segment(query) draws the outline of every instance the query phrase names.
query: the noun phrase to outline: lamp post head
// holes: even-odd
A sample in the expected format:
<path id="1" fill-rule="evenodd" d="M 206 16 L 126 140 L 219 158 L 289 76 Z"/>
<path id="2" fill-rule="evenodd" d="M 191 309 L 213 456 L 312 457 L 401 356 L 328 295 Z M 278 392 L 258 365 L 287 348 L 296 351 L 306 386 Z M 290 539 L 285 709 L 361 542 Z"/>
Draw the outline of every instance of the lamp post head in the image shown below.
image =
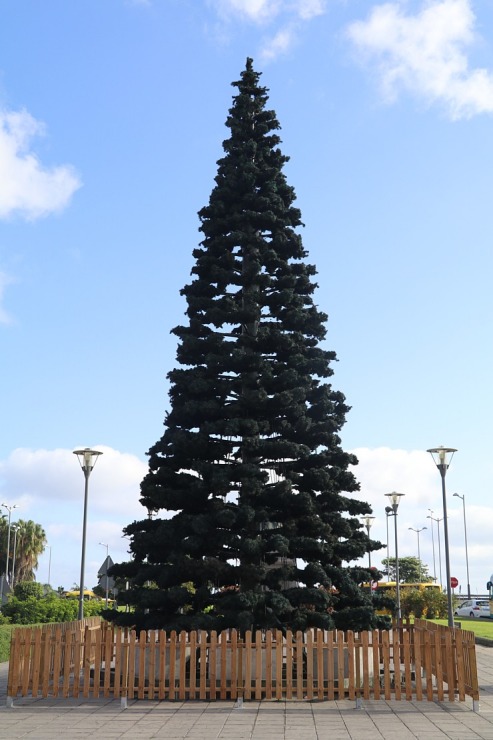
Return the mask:
<path id="1" fill-rule="evenodd" d="M 460 498 L 463 502 L 464 504 L 465 500 L 465 495 L 461 495 L 458 493 L 454 493 L 453 496 L 456 497 Z"/>
<path id="2" fill-rule="evenodd" d="M 435 448 L 431 448 L 427 450 L 431 455 L 434 462 L 443 476 L 451 463 L 454 454 L 457 450 L 454 448 L 447 448 L 443 446 L 440 446 Z"/>
<path id="3" fill-rule="evenodd" d="M 6 508 L 10 513 L 13 509 L 18 508 L 18 506 L 17 504 L 11 505 L 5 504 L 7 503 L 2 503 L 0 506 Z"/>
<path id="4" fill-rule="evenodd" d="M 364 524 L 369 531 L 371 527 L 372 526 L 375 519 L 375 517 L 370 515 L 366 515 L 368 516 L 364 516 L 363 519 Z"/>
<path id="5" fill-rule="evenodd" d="M 74 450 L 73 454 L 77 455 L 78 460 L 85 475 L 89 475 L 93 469 L 99 456 L 103 454 L 102 452 L 94 450 L 90 448 L 83 448 L 85 449 Z"/>
<path id="6" fill-rule="evenodd" d="M 395 515 L 395 513 L 396 513 L 401 499 L 405 494 L 395 492 L 384 494 L 389 498 L 391 505 L 390 509 L 391 508 Z"/>

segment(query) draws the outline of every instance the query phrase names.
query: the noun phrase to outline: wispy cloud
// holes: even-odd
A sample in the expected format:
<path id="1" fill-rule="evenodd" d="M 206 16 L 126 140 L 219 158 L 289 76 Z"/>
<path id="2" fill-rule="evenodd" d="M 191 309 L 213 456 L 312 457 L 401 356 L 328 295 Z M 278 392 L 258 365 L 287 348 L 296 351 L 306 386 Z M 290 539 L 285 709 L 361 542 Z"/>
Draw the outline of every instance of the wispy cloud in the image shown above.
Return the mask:
<path id="1" fill-rule="evenodd" d="M 25 111 L 12 111 L 0 110 L 0 218 L 4 219 L 16 214 L 31 220 L 59 211 L 66 207 L 75 191 L 82 185 L 72 167 L 65 165 L 45 168 L 31 149 L 33 137 L 44 134 L 44 126 Z"/>
<path id="2" fill-rule="evenodd" d="M 367 20 L 351 24 L 347 30 L 348 36 L 365 59 L 375 63 L 384 96 L 389 101 L 395 100 L 401 90 L 407 90 L 433 103 L 442 103 L 452 119 L 469 118 L 477 114 L 493 112 L 493 72 L 483 68 L 471 68 L 466 51 L 476 42 L 475 27 L 476 20 L 470 0 L 429 0 L 417 14 L 406 14 L 401 3 L 388 3 L 374 7 Z"/>
<path id="3" fill-rule="evenodd" d="M 228 23 L 239 21 L 246 23 L 252 23 L 266 29 L 266 37 L 260 51 L 260 57 L 265 60 L 271 60 L 289 51 L 297 41 L 304 24 L 326 12 L 326 0 L 214 0 L 210 5 L 216 11 L 223 22 Z"/>
<path id="4" fill-rule="evenodd" d="M 11 323 L 11 318 L 3 306 L 4 292 L 7 285 L 13 282 L 12 278 L 5 273 L 0 271 L 0 324 L 7 324 Z"/>

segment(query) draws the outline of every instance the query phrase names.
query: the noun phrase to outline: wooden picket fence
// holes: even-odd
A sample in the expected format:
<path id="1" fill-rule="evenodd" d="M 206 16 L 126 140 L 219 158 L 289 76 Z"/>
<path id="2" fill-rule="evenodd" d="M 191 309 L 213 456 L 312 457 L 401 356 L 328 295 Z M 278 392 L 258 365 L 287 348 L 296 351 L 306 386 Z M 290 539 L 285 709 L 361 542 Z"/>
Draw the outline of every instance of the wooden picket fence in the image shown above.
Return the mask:
<path id="1" fill-rule="evenodd" d="M 282 700 L 387 699 L 464 701 L 466 696 L 472 696 L 475 706 L 479 699 L 474 633 L 454 628 L 441 628 L 423 619 L 385 631 L 352 632 L 315 630 L 305 632 L 249 631 L 242 636 L 234 630 L 222 632 L 169 632 L 153 630 L 139 632 L 115 627 L 97 619 L 73 623 L 16 629 L 12 637 L 7 694 L 8 705 L 16 696 L 51 697 L 119 698 L 126 704 L 127 699 L 188 700 Z"/>

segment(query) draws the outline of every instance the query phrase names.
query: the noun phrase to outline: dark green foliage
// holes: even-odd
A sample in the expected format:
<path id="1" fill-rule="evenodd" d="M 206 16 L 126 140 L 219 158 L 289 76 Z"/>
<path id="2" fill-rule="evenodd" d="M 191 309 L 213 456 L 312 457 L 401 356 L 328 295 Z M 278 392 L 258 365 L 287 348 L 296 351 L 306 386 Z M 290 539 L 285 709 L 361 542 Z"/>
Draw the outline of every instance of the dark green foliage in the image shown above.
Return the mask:
<path id="1" fill-rule="evenodd" d="M 358 559 L 381 544 L 368 541 L 358 517 L 371 512 L 369 505 L 352 497 L 360 489 L 349 467 L 357 460 L 342 450 L 339 435 L 348 408 L 343 395 L 329 385 L 335 353 L 322 347 L 327 316 L 313 302 L 315 268 L 304 261 L 307 256 L 297 229 L 302 225 L 293 190 L 281 170 L 288 159 L 279 149 L 278 123 L 274 111 L 266 109 L 267 95 L 249 59 L 239 82 L 232 83 L 238 90 L 226 124 L 230 130 L 208 205 L 199 212 L 203 241 L 194 251 L 193 280 L 181 291 L 187 302 L 187 323 L 176 328 L 178 366 L 169 373 L 171 409 L 166 418 L 164 436 L 149 450 L 149 472 L 141 484 L 141 502 L 150 514 L 163 511 L 164 519 L 145 518 L 126 527 L 135 560 L 113 566 L 112 575 L 130 581 L 130 590 L 121 590 L 117 600 L 132 610 L 107 616 L 121 623 L 150 628 L 185 629 L 334 627 L 361 628 L 376 624 L 370 599 L 357 585 L 369 578 L 368 569 L 349 569 L 342 564 Z"/>
<path id="2" fill-rule="evenodd" d="M 433 579 L 428 572 L 428 566 L 414 556 L 407 556 L 405 557 L 399 557 L 399 579 L 401 583 L 431 583 Z M 391 581 L 395 581 L 396 573 L 396 561 L 395 557 L 390 557 L 387 562 L 387 558 L 383 559 L 382 563 L 384 567 L 384 574 L 389 576 Z"/>
<path id="3" fill-rule="evenodd" d="M 30 594 L 24 598 L 19 598 L 15 595 L 10 597 L 7 603 L 2 607 L 2 612 L 12 623 L 19 624 L 56 623 L 76 620 L 78 615 L 78 602 L 74 599 L 63 599 L 53 593 L 45 597 L 39 598 Z M 101 613 L 104 607 L 104 602 L 84 602 L 84 617 L 93 616 Z"/>
<path id="4" fill-rule="evenodd" d="M 43 595 L 43 586 L 41 583 L 28 581 L 24 581 L 16 584 L 14 588 L 14 596 L 21 601 L 25 600 L 31 597 L 40 599 Z"/>

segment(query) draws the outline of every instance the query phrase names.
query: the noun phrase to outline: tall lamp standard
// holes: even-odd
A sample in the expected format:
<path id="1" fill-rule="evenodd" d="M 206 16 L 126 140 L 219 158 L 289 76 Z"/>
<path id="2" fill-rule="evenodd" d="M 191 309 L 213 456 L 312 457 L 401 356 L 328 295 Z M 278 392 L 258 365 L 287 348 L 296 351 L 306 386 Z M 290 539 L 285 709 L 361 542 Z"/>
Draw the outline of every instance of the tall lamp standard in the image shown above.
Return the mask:
<path id="1" fill-rule="evenodd" d="M 13 589 L 15 582 L 15 574 L 16 552 L 17 538 L 18 526 L 14 523 L 11 528 L 14 533 L 13 555 L 12 558 L 11 583 Z"/>
<path id="2" fill-rule="evenodd" d="M 398 546 L 397 527 L 397 512 L 400 501 L 404 494 L 393 492 L 386 495 L 390 502 L 391 506 L 389 507 L 392 511 L 387 514 L 394 517 L 395 547 L 396 575 L 396 595 L 397 607 L 396 612 L 397 620 L 401 620 L 401 608 L 400 593 L 399 572 Z"/>
<path id="3" fill-rule="evenodd" d="M 108 553 L 109 545 L 105 543 L 100 542 L 99 544 L 104 547 L 106 548 L 106 552 L 105 569 L 106 569 L 105 576 L 106 581 L 105 594 L 105 605 L 107 609 L 108 607 L 108 598 L 109 594 L 108 581 L 108 576 L 107 572 L 108 564 Z"/>
<path id="4" fill-rule="evenodd" d="M 370 538 L 370 530 L 374 522 L 375 518 L 376 517 L 368 515 L 363 518 L 364 525 L 367 531 L 368 541 L 368 553 L 369 569 L 371 569 L 371 561 Z"/>
<path id="5" fill-rule="evenodd" d="M 389 518 L 392 514 L 392 507 L 388 506 L 385 507 L 386 519 L 386 527 L 387 549 L 387 581 L 390 581 L 390 572 L 389 563 L 390 557 L 389 534 Z"/>
<path id="6" fill-rule="evenodd" d="M 410 527 L 408 529 L 415 532 L 417 535 L 418 560 L 419 564 L 419 573 L 420 583 L 423 579 L 422 566 L 421 562 L 420 553 L 420 538 L 419 536 L 422 531 L 427 529 L 426 525 L 424 527 L 417 529 Z"/>
<path id="7" fill-rule="evenodd" d="M 8 511 L 8 525 L 7 542 L 6 555 L 5 572 L 4 576 L 1 580 L 0 591 L 0 607 L 3 603 L 3 599 L 4 585 L 5 581 L 9 582 L 8 569 L 9 565 L 10 543 L 11 521 L 11 514 L 13 509 L 17 508 L 17 504 L 10 505 L 3 503 L 0 506 Z"/>
<path id="8" fill-rule="evenodd" d="M 436 518 L 432 516 L 428 516 L 429 519 L 436 522 L 437 524 L 438 551 L 439 563 L 439 580 L 440 586 L 441 588 L 443 583 L 442 576 L 442 566 L 441 551 L 440 528 L 440 523 L 444 519 L 436 517 Z M 431 525 L 431 526 L 433 530 L 433 525 Z"/>
<path id="9" fill-rule="evenodd" d="M 48 546 L 49 551 L 49 555 L 48 574 L 48 585 L 51 585 L 51 562 L 52 550 L 52 546 Z"/>
<path id="10" fill-rule="evenodd" d="M 79 593 L 79 602 L 78 619 L 82 621 L 84 613 L 84 583 L 85 561 L 86 538 L 87 520 L 88 486 L 89 477 L 96 463 L 98 456 L 103 453 L 89 448 L 84 448 L 73 452 L 77 457 L 84 475 L 85 479 L 84 508 L 83 519 L 82 542 L 81 565 L 81 569 Z"/>
<path id="11" fill-rule="evenodd" d="M 466 564 L 467 582 L 467 594 L 469 600 L 471 598 L 471 594 L 469 572 L 468 554 L 467 537 L 466 519 L 465 500 L 465 495 L 461 495 L 457 493 L 454 493 L 453 496 L 461 499 L 463 504 L 463 515 L 464 527 L 465 549 Z"/>
<path id="12" fill-rule="evenodd" d="M 454 448 L 448 448 L 441 446 L 436 448 L 431 448 L 427 450 L 431 455 L 440 473 L 442 482 L 443 515 L 444 529 L 445 560 L 446 568 L 447 592 L 448 616 L 448 626 L 453 628 L 453 613 L 450 564 L 449 547 L 446 497 L 445 476 L 454 454 L 457 450 Z"/>
<path id="13" fill-rule="evenodd" d="M 435 549 L 433 523 L 431 523 L 432 544 L 433 560 L 434 580 L 435 584 L 437 580 L 436 573 Z M 429 515 L 426 517 L 434 521 L 433 514 L 433 510 L 429 509 L 428 510 L 432 516 Z"/>

